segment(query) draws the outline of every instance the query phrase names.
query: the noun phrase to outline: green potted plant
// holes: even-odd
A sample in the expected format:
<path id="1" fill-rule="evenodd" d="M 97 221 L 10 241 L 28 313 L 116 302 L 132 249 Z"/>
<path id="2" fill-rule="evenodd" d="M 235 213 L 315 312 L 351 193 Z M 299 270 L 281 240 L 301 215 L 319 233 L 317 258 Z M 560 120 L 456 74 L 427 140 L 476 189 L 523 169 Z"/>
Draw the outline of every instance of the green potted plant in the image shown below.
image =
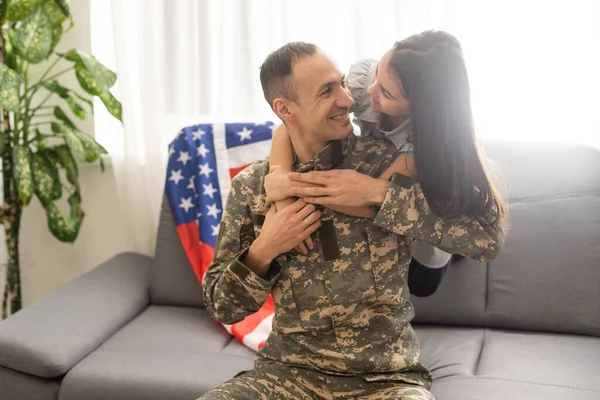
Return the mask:
<path id="1" fill-rule="evenodd" d="M 90 136 L 81 131 L 64 110 L 70 109 L 74 118 L 85 119 L 89 111 L 93 112 L 92 96 L 98 96 L 112 115 L 121 121 L 121 104 L 109 91 L 116 81 L 116 74 L 100 63 L 91 55 L 76 49 L 61 54 L 55 50 L 65 31 L 74 27 L 67 0 L 0 0 L 0 155 L 2 159 L 3 202 L 0 216 L 5 230 L 7 251 L 6 281 L 2 299 L 2 319 L 22 308 L 19 251 L 19 232 L 22 210 L 36 196 L 46 211 L 48 228 L 59 241 L 72 243 L 77 237 L 84 215 L 78 175 L 77 162 L 99 162 L 103 170 L 102 155 L 107 151 Z M 59 79 L 68 73 L 74 73 L 82 91 L 76 91 L 60 84 Z M 48 66 L 45 72 L 37 79 L 30 71 L 30 66 L 41 63 Z M 46 102 L 54 96 L 62 105 L 51 106 Z M 59 203 L 61 198 L 67 200 L 69 211 L 63 210 Z M 69 66 L 59 71 L 55 69 L 59 63 Z"/>

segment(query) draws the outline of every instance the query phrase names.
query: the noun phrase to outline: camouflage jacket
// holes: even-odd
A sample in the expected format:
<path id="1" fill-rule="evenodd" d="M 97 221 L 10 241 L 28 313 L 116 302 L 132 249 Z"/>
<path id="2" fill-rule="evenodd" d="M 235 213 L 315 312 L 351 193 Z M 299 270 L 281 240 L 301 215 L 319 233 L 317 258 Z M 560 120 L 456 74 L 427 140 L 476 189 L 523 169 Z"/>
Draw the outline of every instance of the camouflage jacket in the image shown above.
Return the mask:
<path id="1" fill-rule="evenodd" d="M 503 242 L 494 218 L 474 220 L 465 217 L 450 221 L 437 218 L 429 209 L 419 185 L 400 175 L 393 177 L 384 203 L 373 220 L 345 215 L 325 208 L 322 216 L 323 226 L 312 236 L 316 247 L 305 256 L 294 250 L 275 258 L 265 278 L 260 278 L 242 263 L 246 251 L 259 234 L 268 208 L 263 182 L 269 170 L 268 160 L 261 160 L 251 165 L 234 179 L 222 219 L 214 258 L 205 276 L 204 298 L 208 310 L 213 318 L 227 324 L 234 323 L 259 310 L 269 293 L 273 294 L 276 308 L 272 331 L 256 361 L 274 361 L 313 368 L 331 374 L 363 376 L 367 380 L 398 380 L 430 387 L 431 377 L 429 371 L 421 365 L 419 344 L 410 323 L 414 316 L 407 283 L 408 266 L 411 259 L 410 249 L 413 240 L 420 239 L 450 252 L 462 254 L 483 261 L 495 257 Z M 327 170 L 333 167 L 352 169 L 376 177 L 389 166 L 395 156 L 395 150 L 388 142 L 367 138 L 358 138 L 352 135 L 347 140 L 330 143 L 307 163 L 295 166 L 296 171 Z"/>

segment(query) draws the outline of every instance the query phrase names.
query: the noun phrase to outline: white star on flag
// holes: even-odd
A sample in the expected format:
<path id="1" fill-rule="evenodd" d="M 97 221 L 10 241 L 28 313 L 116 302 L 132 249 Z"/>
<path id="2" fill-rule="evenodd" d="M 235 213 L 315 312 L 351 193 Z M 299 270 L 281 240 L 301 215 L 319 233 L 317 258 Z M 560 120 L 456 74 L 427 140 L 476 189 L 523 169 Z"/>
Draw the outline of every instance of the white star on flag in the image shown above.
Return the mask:
<path id="1" fill-rule="evenodd" d="M 180 155 L 178 159 L 176 160 L 183 163 L 183 165 L 187 165 L 186 164 L 191 158 L 188 151 L 179 151 Z"/>
<path id="2" fill-rule="evenodd" d="M 179 206 L 179 207 L 184 209 L 186 213 L 190 210 L 189 209 L 194 207 L 194 205 L 192 203 L 192 199 L 190 196 L 189 198 L 183 199 L 182 197 L 181 202 L 181 203 Z"/>
<path id="3" fill-rule="evenodd" d="M 194 177 L 190 177 L 189 179 L 189 183 L 186 189 L 191 189 L 189 190 L 195 191 L 195 186 Z"/>
<path id="4" fill-rule="evenodd" d="M 212 231 L 212 236 L 218 236 L 219 230 L 219 225 L 213 226 L 215 225 L 211 225 Z"/>
<path id="5" fill-rule="evenodd" d="M 219 191 L 213 187 L 212 183 L 210 183 L 207 185 L 204 184 L 202 185 L 204 189 L 203 195 L 207 195 L 212 199 L 215 192 Z"/>
<path id="6" fill-rule="evenodd" d="M 210 152 L 206 147 L 204 143 L 202 143 L 197 149 L 197 155 L 203 157 L 204 157 Z"/>
<path id="7" fill-rule="evenodd" d="M 214 205 L 207 205 L 207 209 L 208 209 L 207 215 L 210 216 L 214 217 L 216 219 L 218 218 L 218 214 L 222 211 L 218 209 L 216 204 L 212 204 Z"/>
<path id="8" fill-rule="evenodd" d="M 180 169 L 176 171 L 172 170 L 171 172 L 171 176 L 169 179 L 170 181 L 174 181 L 176 185 L 180 182 L 179 181 L 184 179 L 182 175 L 182 170 Z"/>
<path id="9" fill-rule="evenodd" d="M 170 146 L 169 149 L 169 157 L 170 157 L 176 152 L 172 146 Z"/>
<path id="10" fill-rule="evenodd" d="M 214 172 L 214 170 L 210 168 L 209 162 L 199 166 L 200 170 L 200 174 L 205 176 L 208 178 L 211 172 Z"/>
<path id="11" fill-rule="evenodd" d="M 242 131 L 236 133 L 240 136 L 240 141 L 248 140 L 252 140 L 251 135 L 253 132 L 253 130 L 250 130 L 245 127 L 244 127 Z"/>
<path id="12" fill-rule="evenodd" d="M 193 131 L 193 140 L 200 140 L 201 137 L 207 133 L 198 127 L 197 130 Z"/>

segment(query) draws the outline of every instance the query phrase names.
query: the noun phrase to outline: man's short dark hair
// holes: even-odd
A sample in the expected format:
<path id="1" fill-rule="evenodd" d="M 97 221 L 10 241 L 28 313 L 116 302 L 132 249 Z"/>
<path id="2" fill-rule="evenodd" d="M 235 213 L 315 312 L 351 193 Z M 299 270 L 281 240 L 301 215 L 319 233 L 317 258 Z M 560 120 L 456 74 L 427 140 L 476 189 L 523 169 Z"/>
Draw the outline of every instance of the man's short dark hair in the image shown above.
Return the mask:
<path id="1" fill-rule="evenodd" d="M 293 101 L 297 101 L 297 95 L 291 75 L 293 67 L 297 61 L 307 56 L 314 55 L 319 48 L 315 45 L 310 43 L 300 42 L 291 42 L 270 53 L 260 68 L 260 79 L 265 99 L 273 108 L 273 100 L 281 96 Z"/>

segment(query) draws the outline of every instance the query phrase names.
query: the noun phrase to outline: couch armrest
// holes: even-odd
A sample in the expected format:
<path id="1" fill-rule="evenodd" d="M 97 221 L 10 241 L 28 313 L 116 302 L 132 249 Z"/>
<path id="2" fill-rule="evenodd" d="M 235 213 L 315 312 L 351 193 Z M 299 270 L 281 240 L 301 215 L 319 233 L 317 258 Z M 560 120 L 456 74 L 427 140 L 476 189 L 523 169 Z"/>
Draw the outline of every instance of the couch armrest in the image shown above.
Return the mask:
<path id="1" fill-rule="evenodd" d="M 17 371 L 44 378 L 58 377 L 63 375 L 149 305 L 149 287 L 152 259 L 146 256 L 132 253 L 122 253 L 107 261 L 96 268 L 60 288 L 0 323 L 0 365 Z"/>

